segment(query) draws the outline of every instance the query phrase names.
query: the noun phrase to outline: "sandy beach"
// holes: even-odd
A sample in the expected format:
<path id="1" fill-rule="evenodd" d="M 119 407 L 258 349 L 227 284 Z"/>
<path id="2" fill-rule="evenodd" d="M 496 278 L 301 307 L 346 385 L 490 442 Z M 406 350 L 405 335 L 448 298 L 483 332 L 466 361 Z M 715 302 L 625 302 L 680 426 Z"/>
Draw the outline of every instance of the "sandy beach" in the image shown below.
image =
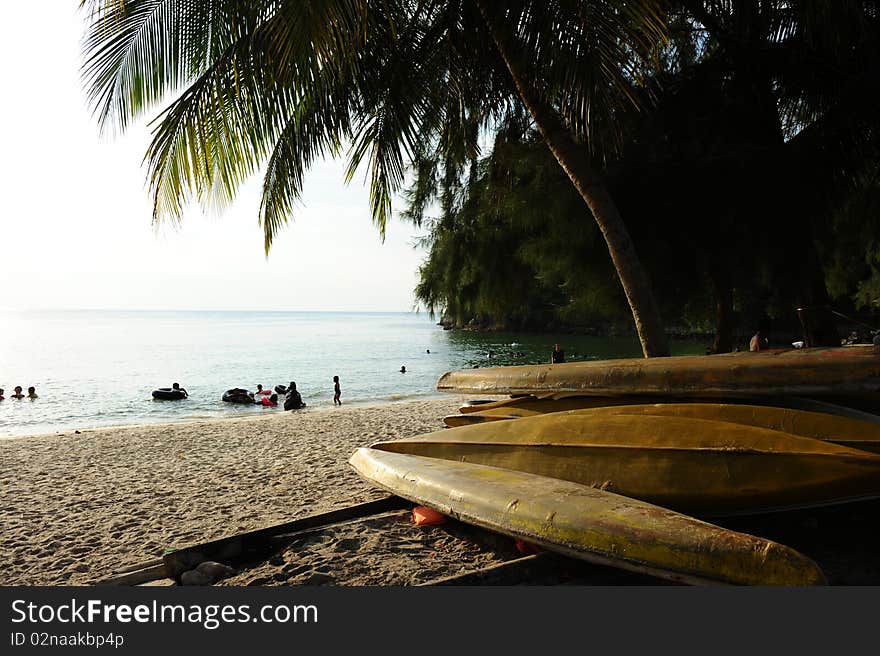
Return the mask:
<path id="1" fill-rule="evenodd" d="M 0 585 L 76 585 L 93 583 L 127 566 L 160 557 L 164 551 L 286 521 L 308 514 L 385 496 L 362 481 L 346 462 L 354 449 L 382 438 L 398 438 L 441 429 L 443 415 L 456 411 L 462 400 L 461 396 L 381 405 L 311 408 L 298 412 L 277 412 L 254 418 L 99 429 L 0 440 L 0 487 L 3 491 L 4 510 L 0 518 Z"/>

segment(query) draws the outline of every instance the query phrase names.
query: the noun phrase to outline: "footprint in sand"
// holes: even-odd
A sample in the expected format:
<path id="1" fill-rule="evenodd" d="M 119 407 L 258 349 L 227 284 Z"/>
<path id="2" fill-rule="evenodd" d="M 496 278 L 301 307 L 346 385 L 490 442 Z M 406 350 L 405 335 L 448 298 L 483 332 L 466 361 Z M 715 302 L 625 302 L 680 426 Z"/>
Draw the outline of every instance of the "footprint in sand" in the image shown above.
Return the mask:
<path id="1" fill-rule="evenodd" d="M 264 586 L 269 584 L 273 580 L 269 577 L 258 577 L 245 584 L 248 586 Z"/>
<path id="2" fill-rule="evenodd" d="M 363 541 L 358 538 L 345 538 L 338 541 L 333 545 L 334 551 L 357 551 L 360 547 Z"/>

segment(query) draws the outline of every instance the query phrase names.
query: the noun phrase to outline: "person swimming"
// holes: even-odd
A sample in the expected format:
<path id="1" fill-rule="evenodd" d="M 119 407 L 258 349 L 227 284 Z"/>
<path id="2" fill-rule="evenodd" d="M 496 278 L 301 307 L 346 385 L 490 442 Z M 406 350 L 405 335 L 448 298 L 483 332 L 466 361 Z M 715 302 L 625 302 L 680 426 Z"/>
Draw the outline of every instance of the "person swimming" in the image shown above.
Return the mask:
<path id="1" fill-rule="evenodd" d="M 4 400 L 5 399 L 4 394 L 4 389 L 2 388 L 0 388 L 0 401 Z"/>
<path id="2" fill-rule="evenodd" d="M 27 397 L 30 399 L 35 399 L 39 398 L 37 394 L 36 393 L 35 388 L 36 387 L 32 386 L 28 388 L 28 392 Z"/>
<path id="3" fill-rule="evenodd" d="M 260 395 L 255 401 L 255 403 L 264 407 L 274 407 L 278 405 L 278 397 L 277 393 L 272 393 L 269 395 Z"/>
<path id="4" fill-rule="evenodd" d="M 400 369 L 400 373 L 405 374 L 406 372 L 406 366 L 402 365 L 401 365 Z"/>
<path id="5" fill-rule="evenodd" d="M 15 399 L 19 400 L 25 398 L 25 396 L 22 392 L 22 387 L 17 385 L 14 389 L 14 394 L 9 397 Z"/>
<path id="6" fill-rule="evenodd" d="M 176 382 L 172 384 L 172 390 L 179 392 L 180 392 L 184 395 L 184 399 L 188 397 L 188 393 L 185 389 L 180 387 L 179 383 Z"/>

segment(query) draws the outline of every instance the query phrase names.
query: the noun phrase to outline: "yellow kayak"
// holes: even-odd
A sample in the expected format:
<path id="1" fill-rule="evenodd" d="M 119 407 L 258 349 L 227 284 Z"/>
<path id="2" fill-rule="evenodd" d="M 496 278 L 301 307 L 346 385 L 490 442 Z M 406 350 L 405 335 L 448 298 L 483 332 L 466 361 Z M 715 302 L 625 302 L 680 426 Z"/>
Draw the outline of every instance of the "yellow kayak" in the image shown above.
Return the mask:
<path id="1" fill-rule="evenodd" d="M 800 586 L 826 583 L 824 575 L 813 561 L 789 547 L 751 535 L 731 531 L 650 504 L 572 482 L 493 467 L 386 452 L 363 447 L 353 454 L 350 463 L 366 480 L 397 495 L 469 523 L 535 543 L 547 549 L 600 564 L 646 573 L 680 582 Z"/>
<path id="2" fill-rule="evenodd" d="M 567 393 L 552 394 L 538 392 L 534 394 L 520 395 L 504 399 L 464 404 L 458 409 L 461 414 L 483 413 L 488 411 L 509 410 L 506 414 L 519 417 L 563 411 L 614 406 L 665 403 L 699 403 L 760 405 L 828 414 L 880 424 L 880 415 L 852 407 L 831 402 L 826 397 L 821 400 L 804 397 L 729 394 L 700 396 L 652 395 L 590 396 Z M 880 396 L 876 407 L 880 408 Z"/>
<path id="3" fill-rule="evenodd" d="M 758 427 L 785 432 L 797 436 L 811 438 L 874 453 L 880 453 L 880 422 L 857 419 L 843 416 L 785 408 L 738 404 L 688 403 L 660 403 L 654 404 L 620 405 L 567 411 L 593 417 L 603 417 L 621 415 L 649 415 L 704 419 Z M 450 415 L 443 419 L 448 426 L 460 426 L 547 414 L 534 406 L 524 408 L 515 406 L 491 408 L 477 413 Z M 545 405 L 549 412 L 560 412 L 556 408 L 559 402 L 551 401 L 549 405 Z"/>
<path id="4" fill-rule="evenodd" d="M 488 401 L 473 405 L 469 404 L 462 405 L 458 410 L 462 414 L 481 413 L 488 410 L 507 409 L 514 409 L 525 412 L 520 416 L 530 416 L 534 414 L 598 407 L 603 407 L 611 405 L 629 405 L 647 402 L 646 397 L 638 396 L 618 396 L 614 397 L 600 396 L 570 396 L 558 399 L 550 398 L 540 398 L 530 395 L 516 397 L 493 401 Z M 663 398 L 652 398 L 659 402 Z"/>
<path id="5" fill-rule="evenodd" d="M 372 448 L 384 451 L 493 466 L 595 486 L 672 509 L 707 516 L 800 508 L 880 497 L 880 455 L 767 428 L 688 417 L 621 414 L 590 415 L 589 411 L 573 411 L 448 429 L 402 440 L 375 443 Z"/>
<path id="6" fill-rule="evenodd" d="M 834 348 L 799 349 L 704 356 L 683 356 L 663 358 L 642 358 L 473 369 L 448 372 L 438 380 L 437 390 L 458 393 L 491 394 L 559 394 L 591 396 L 650 395 L 701 396 L 726 394 L 816 396 L 874 395 L 880 392 L 880 356 L 872 346 L 849 346 Z"/>

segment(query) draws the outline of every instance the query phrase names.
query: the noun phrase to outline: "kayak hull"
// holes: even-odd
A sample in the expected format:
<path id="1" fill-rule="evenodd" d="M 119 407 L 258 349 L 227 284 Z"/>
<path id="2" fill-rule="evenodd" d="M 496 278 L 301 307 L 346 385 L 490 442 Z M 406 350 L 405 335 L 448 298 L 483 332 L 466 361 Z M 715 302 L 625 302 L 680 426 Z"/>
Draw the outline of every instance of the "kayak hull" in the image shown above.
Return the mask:
<path id="1" fill-rule="evenodd" d="M 679 511 L 707 516 L 756 513 L 819 506 L 880 497 L 880 455 L 766 428 L 686 417 L 618 414 L 570 411 L 444 430 L 401 440 L 380 442 L 372 445 L 376 450 L 504 468 L 594 486 Z"/>
<path id="2" fill-rule="evenodd" d="M 560 407 L 571 407 L 576 398 L 559 401 L 546 401 L 536 400 L 528 407 L 512 406 L 491 407 L 481 412 L 446 416 L 443 421 L 449 426 L 459 426 L 545 415 L 554 412 L 571 412 L 590 417 L 604 417 L 622 415 L 650 415 L 713 420 L 786 432 L 793 435 L 815 439 L 874 453 L 880 453 L 880 422 L 872 415 L 868 421 L 861 417 L 862 413 L 854 413 L 850 416 L 770 406 L 759 406 L 748 404 L 681 403 L 665 403 L 624 405 L 568 410 Z"/>
<path id="3" fill-rule="evenodd" d="M 835 348 L 801 349 L 702 356 L 684 356 L 661 358 L 642 358 L 473 369 L 448 372 L 439 379 L 436 389 L 447 392 L 483 394 L 575 394 L 585 396 L 654 395 L 699 396 L 734 394 L 749 395 L 832 396 L 836 397 L 876 395 L 880 390 L 880 356 L 872 346 L 850 346 Z"/>
<path id="4" fill-rule="evenodd" d="M 547 549 L 600 564 L 609 565 L 687 583 L 711 583 L 801 586 L 825 583 L 825 577 L 813 560 L 783 545 L 746 534 L 734 532 L 650 504 L 572 482 L 493 467 L 360 448 L 349 462 L 363 478 L 394 494 L 435 509 L 460 520 L 540 545 Z"/>

